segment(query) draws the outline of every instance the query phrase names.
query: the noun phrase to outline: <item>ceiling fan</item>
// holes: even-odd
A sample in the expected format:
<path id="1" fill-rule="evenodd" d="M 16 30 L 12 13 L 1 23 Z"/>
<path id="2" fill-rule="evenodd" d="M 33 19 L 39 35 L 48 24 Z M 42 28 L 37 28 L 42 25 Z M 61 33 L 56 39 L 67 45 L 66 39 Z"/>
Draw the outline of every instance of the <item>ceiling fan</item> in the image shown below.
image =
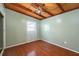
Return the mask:
<path id="1" fill-rule="evenodd" d="M 43 3 L 31 3 L 31 7 L 32 6 L 36 9 L 35 12 L 39 14 L 42 14 L 43 12 L 43 7 L 46 5 Z"/>

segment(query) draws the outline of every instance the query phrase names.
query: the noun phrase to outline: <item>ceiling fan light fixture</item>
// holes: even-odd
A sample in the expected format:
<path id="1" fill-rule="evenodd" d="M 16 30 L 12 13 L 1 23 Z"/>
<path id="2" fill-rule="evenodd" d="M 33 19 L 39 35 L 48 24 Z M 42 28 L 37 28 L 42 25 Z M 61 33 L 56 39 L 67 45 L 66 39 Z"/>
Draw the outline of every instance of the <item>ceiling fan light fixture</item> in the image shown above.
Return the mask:
<path id="1" fill-rule="evenodd" d="M 41 10 L 40 9 L 36 9 L 35 12 L 39 14 L 41 14 Z"/>
<path id="2" fill-rule="evenodd" d="M 32 6 L 36 9 L 35 12 L 39 14 L 42 14 L 43 12 L 43 11 L 42 7 L 46 5 L 42 3 L 32 3 Z"/>

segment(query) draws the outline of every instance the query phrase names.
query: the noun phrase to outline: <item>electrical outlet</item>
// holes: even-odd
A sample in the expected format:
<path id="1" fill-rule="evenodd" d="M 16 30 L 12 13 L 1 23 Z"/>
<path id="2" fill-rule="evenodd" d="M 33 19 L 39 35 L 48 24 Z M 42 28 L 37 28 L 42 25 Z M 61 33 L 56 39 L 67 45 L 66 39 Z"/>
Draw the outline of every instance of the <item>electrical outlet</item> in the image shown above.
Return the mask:
<path id="1" fill-rule="evenodd" d="M 67 41 L 65 41 L 64 44 L 67 44 Z"/>

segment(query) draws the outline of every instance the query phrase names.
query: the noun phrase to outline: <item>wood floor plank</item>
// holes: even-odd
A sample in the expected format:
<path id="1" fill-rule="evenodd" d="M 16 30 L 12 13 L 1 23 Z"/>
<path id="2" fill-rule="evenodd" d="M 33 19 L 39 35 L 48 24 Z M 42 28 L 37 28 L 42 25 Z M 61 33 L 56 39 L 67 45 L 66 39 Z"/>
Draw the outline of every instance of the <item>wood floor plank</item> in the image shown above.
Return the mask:
<path id="1" fill-rule="evenodd" d="M 45 42 L 41 40 L 37 40 L 39 41 L 36 41 L 29 43 L 17 46 L 10 48 L 5 49 L 3 55 L 4 56 L 79 56 L 79 54 L 68 50 L 55 45 Z"/>

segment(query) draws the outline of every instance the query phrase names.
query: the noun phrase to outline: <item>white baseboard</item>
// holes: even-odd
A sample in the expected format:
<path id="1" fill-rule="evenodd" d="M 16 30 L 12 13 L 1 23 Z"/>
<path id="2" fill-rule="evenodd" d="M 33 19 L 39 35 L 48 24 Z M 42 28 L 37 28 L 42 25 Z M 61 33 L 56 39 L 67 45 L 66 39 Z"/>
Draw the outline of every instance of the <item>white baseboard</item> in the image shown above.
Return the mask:
<path id="1" fill-rule="evenodd" d="M 3 48 L 0 54 L 0 56 L 2 56 L 4 51 L 4 50 Z"/>
<path id="2" fill-rule="evenodd" d="M 5 49 L 13 47 L 24 44 L 26 44 L 26 42 L 22 42 L 24 43 L 20 43 L 13 45 L 12 45 L 5 47 Z"/>
<path id="3" fill-rule="evenodd" d="M 54 43 L 50 42 L 46 40 L 41 40 L 49 43 L 60 47 L 71 51 L 79 54 L 79 52 L 69 48 L 61 46 L 61 45 Z"/>
<path id="4" fill-rule="evenodd" d="M 38 40 L 32 40 L 34 41 L 26 42 L 20 43 L 13 45 L 5 47 L 5 49 L 17 46 L 29 43 L 36 41 Z"/>

